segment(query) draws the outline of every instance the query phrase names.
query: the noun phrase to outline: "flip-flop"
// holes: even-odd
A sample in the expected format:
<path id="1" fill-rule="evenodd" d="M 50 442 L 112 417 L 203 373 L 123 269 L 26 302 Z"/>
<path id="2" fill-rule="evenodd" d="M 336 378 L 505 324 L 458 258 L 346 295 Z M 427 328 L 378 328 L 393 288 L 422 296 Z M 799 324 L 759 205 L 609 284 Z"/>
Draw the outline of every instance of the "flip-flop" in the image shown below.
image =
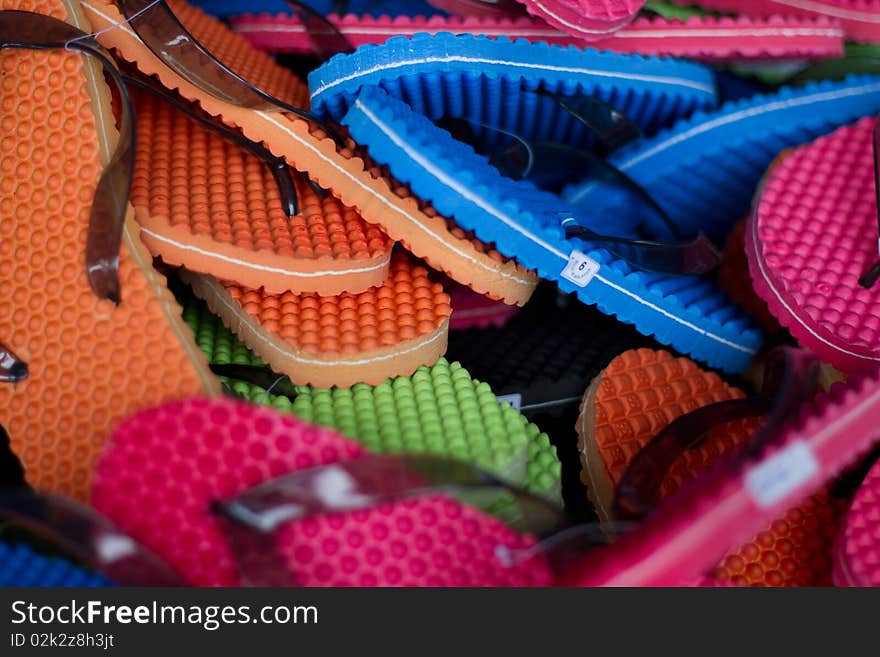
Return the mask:
<path id="1" fill-rule="evenodd" d="M 580 227 L 580 220 L 592 219 L 603 230 L 595 208 L 620 203 L 610 210 L 623 224 L 624 215 L 637 205 L 628 189 L 626 197 L 605 193 L 603 202 L 576 217 L 557 195 L 540 190 L 528 181 L 508 179 L 485 158 L 403 103 L 376 87 L 364 89 L 343 120 L 358 141 L 368 146 L 373 157 L 388 164 L 393 173 L 410 184 L 414 192 L 484 238 L 492 239 L 502 253 L 516 254 L 518 261 L 536 270 L 542 278 L 557 281 L 562 291 L 577 292 L 580 300 L 635 327 L 642 333 L 716 366 L 735 372 L 743 371 L 761 344 L 762 337 L 739 308 L 730 302 L 711 281 L 700 277 L 648 272 L 625 261 L 603 248 L 566 238 L 570 221 Z M 635 222 L 648 222 L 639 212 Z"/>
<path id="2" fill-rule="evenodd" d="M 589 44 L 596 49 L 655 56 L 686 57 L 695 60 L 715 63 L 754 60 L 762 61 L 806 59 L 811 60 L 842 56 L 844 49 L 843 30 L 835 20 L 824 17 L 775 16 L 768 18 L 697 17 L 684 21 L 652 17 L 639 18 L 617 32 Z M 359 16 L 330 14 L 325 19 L 354 47 L 380 45 L 397 36 L 411 36 L 418 33 L 436 34 L 442 32 L 522 39 L 559 46 L 584 46 L 583 40 L 530 18 L 414 17 Z M 231 27 L 259 49 L 277 53 L 308 54 L 315 52 L 316 42 L 307 25 L 295 15 L 285 14 L 270 15 L 254 12 L 230 18 Z"/>
<path id="3" fill-rule="evenodd" d="M 541 288 L 525 307 L 503 327 L 451 332 L 446 358 L 459 361 L 477 378 L 488 383 L 498 394 L 517 400 L 524 412 L 576 407 L 586 386 L 618 354 L 629 349 L 654 344 L 632 328 L 570 298 L 560 296 L 554 287 Z"/>
<path id="4" fill-rule="evenodd" d="M 858 282 L 877 260 L 877 212 L 873 144 L 876 119 L 865 118 L 797 150 L 771 171 L 764 183 L 746 232 L 746 247 L 754 288 L 783 326 L 787 327 L 800 344 L 837 368 L 847 372 L 874 367 L 880 362 L 880 341 L 876 332 L 880 325 L 880 289 L 875 285 L 863 288 Z"/>
<path id="5" fill-rule="evenodd" d="M 114 586 L 103 575 L 86 570 L 63 558 L 44 556 L 26 544 L 0 541 L 0 587 L 76 587 L 93 588 Z"/>
<path id="6" fill-rule="evenodd" d="M 880 586 L 880 571 L 878 571 L 878 530 L 877 526 L 878 492 L 880 485 L 880 466 L 875 462 L 861 484 L 846 515 L 835 549 L 833 579 L 835 586 L 862 587 L 873 587 Z"/>
<path id="7" fill-rule="evenodd" d="M 824 82 L 809 84 L 802 88 L 784 88 L 774 93 L 728 103 L 712 113 L 698 113 L 654 137 L 632 143 L 611 156 L 610 161 L 642 186 L 670 216 L 687 236 L 703 232 L 718 240 L 724 239 L 734 224 L 747 214 L 758 183 L 773 159 L 784 149 L 801 144 L 864 116 L 880 111 L 880 77 L 851 77 L 841 82 Z M 569 187 L 562 196 L 574 207 L 588 207 L 602 187 L 586 181 Z"/>
<path id="8" fill-rule="evenodd" d="M 138 146 L 131 200 L 145 246 L 166 262 L 271 293 L 295 292 L 337 295 L 346 292 L 357 293 L 382 284 L 388 276 L 392 242 L 377 226 L 365 223 L 355 210 L 346 207 L 329 194 L 322 198 L 300 173 L 290 172 L 285 182 L 294 187 L 290 210 L 285 209 L 274 173 L 275 162 L 262 160 L 236 143 L 209 130 L 167 102 L 145 91 L 133 91 L 138 124 Z"/>
<path id="9" fill-rule="evenodd" d="M 155 22 L 180 31 L 180 40 L 171 35 L 159 35 L 175 42 L 179 48 L 196 48 L 194 36 L 249 80 L 231 76 L 224 65 L 203 55 L 193 56 L 190 50 L 171 60 L 185 69 L 194 60 L 211 68 L 207 78 L 215 81 L 234 102 L 222 100 L 185 79 L 152 53 L 113 3 L 106 0 L 85 0 L 81 4 L 101 42 L 123 59 L 136 65 L 143 74 L 155 75 L 166 88 L 178 90 L 186 99 L 198 102 L 203 109 L 244 134 L 250 140 L 264 144 L 275 156 L 283 156 L 289 164 L 335 195 L 345 205 L 356 209 L 366 221 L 379 225 L 385 233 L 431 265 L 479 292 L 517 304 L 523 304 L 533 291 L 537 278 L 510 260 L 498 260 L 491 246 L 479 243 L 429 208 L 419 204 L 400 184 L 392 180 L 348 144 L 343 148 L 326 134 L 325 130 L 304 119 L 304 110 L 278 111 L 280 101 L 288 108 L 304 107 L 308 102 L 306 86 L 290 72 L 253 47 L 214 18 L 178 0 L 172 2 L 173 15 L 165 2 L 153 6 L 136 20 L 146 23 Z M 268 102 L 265 92 L 256 93 L 253 84 L 274 94 Z M 191 77 L 200 71 L 180 70 Z M 191 32 L 185 37 L 181 23 Z M 132 0 L 126 6 L 140 5 Z M 144 34 L 154 34 L 151 27 Z"/>
<path id="10" fill-rule="evenodd" d="M 263 529 L 263 540 L 250 528 L 263 559 L 275 557 L 273 582 L 303 586 L 378 585 L 468 586 L 539 585 L 553 581 L 547 564 L 541 556 L 505 568 L 496 553 L 499 545 L 514 550 L 526 548 L 535 540 L 511 530 L 500 520 L 438 492 L 425 491 L 400 498 L 407 468 L 398 464 L 400 457 L 372 457 L 359 445 L 339 435 L 272 409 L 230 400 L 194 400 L 166 405 L 134 416 L 117 428 L 99 465 L 93 492 L 94 505 L 169 563 L 189 585 L 232 586 L 253 580 L 247 556 L 250 543 L 224 523 L 223 517 L 271 520 L 259 511 L 268 509 L 275 520 Z M 288 497 L 284 512 L 270 501 Z M 266 498 L 257 487 L 281 476 L 280 483 L 265 485 Z M 337 493 L 328 497 L 323 493 L 330 484 Z"/>
<path id="11" fill-rule="evenodd" d="M 160 558 L 117 528 L 114 524 L 89 507 L 60 496 L 35 493 L 29 489 L 4 488 L 0 493 L 0 586 L 76 587 L 141 586 L 177 586 L 181 581 Z"/>
<path id="12" fill-rule="evenodd" d="M 412 377 L 398 377 L 374 387 L 359 383 L 350 389 L 323 389 L 301 386 L 286 389 L 284 378 L 275 374 L 225 327 L 201 302 L 191 299 L 184 304 L 184 317 L 215 371 L 230 375 L 222 378 L 235 394 L 251 402 L 268 405 L 319 425 L 335 429 L 376 453 L 389 454 L 408 452 L 455 458 L 474 464 L 536 494 L 559 499 L 560 463 L 547 435 L 507 404 L 499 402 L 487 384 L 474 380 L 464 368 L 443 358 L 430 367 L 420 367 Z M 262 379 L 253 384 L 255 375 Z"/>
<path id="13" fill-rule="evenodd" d="M 449 34 L 421 35 L 392 39 L 381 46 L 365 46 L 350 54 L 339 54 L 308 75 L 313 111 L 340 120 L 351 107 L 362 87 L 378 86 L 433 120 L 448 116 L 488 123 L 499 129 L 513 131 L 528 139 L 539 138 L 578 145 L 591 138 L 590 130 L 575 116 L 535 91 L 549 92 L 565 96 L 585 95 L 598 97 L 650 133 L 676 118 L 716 104 L 716 95 L 711 71 L 697 64 L 666 59 L 625 55 L 466 35 L 456 36 Z"/>
<path id="14" fill-rule="evenodd" d="M 40 4 L 47 16 L 17 12 L 0 13 L 2 42 L 53 42 L 54 50 L 4 48 L 0 53 L 4 92 L 0 110 L 0 205 L 5 218 L 0 224 L 0 341 L 25 364 L 27 377 L 14 384 L 0 375 L 0 422 L 7 430 L 32 486 L 85 500 L 96 455 L 117 422 L 137 410 L 175 398 L 219 393 L 220 387 L 182 320 L 180 310 L 140 241 L 126 200 L 130 171 L 127 167 L 130 120 L 122 113 L 123 135 L 117 138 L 110 92 L 99 65 L 76 50 L 86 49 L 112 67 L 112 62 L 85 33 L 91 30 L 76 1 L 58 0 Z M 10 10 L 33 3 L 2 0 L 0 10 Z M 113 156 L 117 139 L 122 146 Z"/>
<path id="15" fill-rule="evenodd" d="M 446 351 L 451 300 L 439 284 L 430 282 L 425 268 L 414 264 L 406 253 L 398 252 L 392 258 L 390 274 L 382 286 L 361 293 L 322 297 L 312 294 L 272 294 L 216 279 L 207 275 L 184 272 L 181 276 L 238 337 L 276 371 L 289 377 L 296 384 L 324 387 L 349 387 L 357 383 L 378 384 L 391 377 L 411 375 L 419 366 L 434 364 Z"/>
<path id="16" fill-rule="evenodd" d="M 577 427 L 582 465 L 581 477 L 600 519 L 605 522 L 615 519 L 614 496 L 628 467 L 649 442 L 676 419 L 712 403 L 746 398 L 742 391 L 725 383 L 715 374 L 704 371 L 688 359 L 675 357 L 664 351 L 641 349 L 626 352 L 615 358 L 603 372 L 594 379 L 584 395 Z M 714 567 L 713 576 L 718 580 L 753 586 L 817 586 L 830 584 L 832 545 L 836 531 L 837 507 L 826 492 L 821 492 L 770 524 L 750 542 L 729 553 Z M 658 497 L 662 499 L 711 466 L 720 458 L 747 444 L 761 422 L 757 416 L 720 425 L 710 431 L 697 447 L 683 450 L 662 477 Z"/>
<path id="17" fill-rule="evenodd" d="M 725 552 L 767 528 L 774 520 L 822 490 L 847 468 L 860 459 L 877 441 L 876 427 L 880 417 L 880 389 L 876 372 L 869 376 L 853 376 L 848 383 L 835 385 L 829 393 L 821 393 L 759 446 L 725 459 L 673 493 L 637 528 L 586 557 L 564 581 L 566 585 L 655 586 L 676 586 L 689 582 L 714 567 Z"/>
<path id="18" fill-rule="evenodd" d="M 880 42 L 880 4 L 875 0 L 672 0 L 678 4 L 690 5 L 695 4 L 707 9 L 739 13 L 752 16 L 768 16 L 779 14 L 823 15 L 839 20 L 845 29 L 848 38 L 856 41 L 874 43 Z"/>
<path id="19" fill-rule="evenodd" d="M 594 40 L 617 31 L 631 22 L 645 3 L 645 0 L 519 0 L 531 15 L 538 17 L 561 30 L 587 40 Z"/>

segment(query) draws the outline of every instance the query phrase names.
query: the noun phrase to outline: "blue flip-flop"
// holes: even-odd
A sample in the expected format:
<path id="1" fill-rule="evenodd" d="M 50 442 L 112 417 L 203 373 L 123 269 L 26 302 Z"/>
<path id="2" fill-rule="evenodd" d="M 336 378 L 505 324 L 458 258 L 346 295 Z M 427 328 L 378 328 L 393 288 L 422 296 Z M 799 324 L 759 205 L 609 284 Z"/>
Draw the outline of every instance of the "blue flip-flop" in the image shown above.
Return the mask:
<path id="1" fill-rule="evenodd" d="M 606 250 L 579 240 L 566 239 L 564 225 L 571 215 L 564 201 L 556 195 L 539 189 L 527 181 L 515 181 L 504 176 L 483 157 L 401 101 L 375 86 L 363 89 L 342 119 L 356 141 L 366 146 L 373 158 L 390 167 L 391 174 L 410 185 L 414 193 L 481 239 L 495 244 L 499 252 L 513 257 L 545 279 L 555 280 L 563 290 L 576 292 L 579 298 L 662 342 L 716 367 L 732 372 L 743 372 L 762 344 L 764 336 L 739 307 L 727 298 L 708 277 L 661 274 L 638 270 Z"/>
<path id="2" fill-rule="evenodd" d="M 352 0 L 346 4 L 345 12 L 357 15 L 430 16 L 444 13 L 424 0 Z M 190 3 L 215 16 L 222 17 L 265 13 L 274 14 L 291 13 L 290 5 L 283 0 L 189 0 Z M 335 0 L 304 0 L 304 3 L 323 15 L 333 12 L 336 4 Z"/>
<path id="3" fill-rule="evenodd" d="M 588 95 L 606 102 L 638 125 L 645 134 L 651 134 L 672 121 L 718 104 L 712 71 L 701 65 L 678 60 L 611 53 L 505 39 L 442 33 L 392 38 L 381 46 L 365 45 L 350 54 L 336 55 L 308 76 L 313 111 L 340 120 L 362 87 L 377 86 L 411 106 L 413 110 L 435 120 L 445 116 L 486 123 L 531 139 L 549 140 L 576 146 L 589 144 L 592 136 L 588 127 L 540 91 L 567 96 Z"/>
<path id="4" fill-rule="evenodd" d="M 0 541 L 0 587 L 110 587 L 115 585 L 101 575 L 84 569 L 62 558 L 45 556 L 36 552 L 26 544 L 4 542 Z"/>
<path id="5" fill-rule="evenodd" d="M 757 185 L 772 160 L 784 149 L 810 141 L 860 117 L 880 112 L 880 76 L 854 76 L 842 81 L 812 83 L 802 88 L 784 88 L 773 94 L 756 96 L 724 105 L 715 112 L 700 112 L 653 137 L 632 143 L 613 155 L 610 161 L 646 189 L 687 236 L 702 232 L 715 239 L 723 238 L 735 224 L 747 214 Z M 602 187 L 591 180 L 567 187 L 562 196 L 573 208 L 588 209 L 602 193 Z"/>

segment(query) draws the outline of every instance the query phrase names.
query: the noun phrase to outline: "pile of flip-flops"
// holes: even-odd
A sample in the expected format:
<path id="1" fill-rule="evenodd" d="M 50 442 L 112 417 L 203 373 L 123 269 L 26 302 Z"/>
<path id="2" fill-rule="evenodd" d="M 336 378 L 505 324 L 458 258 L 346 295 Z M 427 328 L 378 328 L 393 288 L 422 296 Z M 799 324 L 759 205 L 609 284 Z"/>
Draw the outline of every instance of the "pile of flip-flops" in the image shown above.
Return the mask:
<path id="1" fill-rule="evenodd" d="M 308 0 L 0 0 L 0 586 L 531 586 L 576 585 L 767 586 L 880 585 L 880 126 L 880 2 L 847 0 L 640 0 Z"/>

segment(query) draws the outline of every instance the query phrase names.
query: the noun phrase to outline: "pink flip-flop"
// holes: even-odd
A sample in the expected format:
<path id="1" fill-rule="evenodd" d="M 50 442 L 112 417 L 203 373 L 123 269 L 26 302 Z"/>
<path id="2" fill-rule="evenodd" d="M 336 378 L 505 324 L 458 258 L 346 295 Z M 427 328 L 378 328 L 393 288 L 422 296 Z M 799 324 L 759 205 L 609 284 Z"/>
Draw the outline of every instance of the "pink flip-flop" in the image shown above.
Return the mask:
<path id="1" fill-rule="evenodd" d="M 519 0 L 530 14 L 541 19 L 563 31 L 588 41 L 596 40 L 619 30 L 631 22 L 645 3 L 645 0 Z"/>
<path id="2" fill-rule="evenodd" d="M 764 182 L 746 230 L 745 242 L 750 272 L 756 292 L 766 301 L 770 310 L 801 344 L 837 368 L 849 372 L 880 365 L 880 285 L 862 287 L 860 280 L 878 259 L 878 218 L 875 187 L 875 170 L 872 143 L 876 120 L 866 118 L 853 125 L 844 127 L 795 151 L 770 171 Z"/>
<path id="3" fill-rule="evenodd" d="M 706 9 L 738 13 L 749 16 L 794 15 L 822 15 L 840 20 L 848 38 L 856 41 L 872 43 L 880 42 L 880 1 L 876 0 L 673 0 L 677 5 L 698 5 Z"/>
<path id="4" fill-rule="evenodd" d="M 655 17 L 640 18 L 616 32 L 591 43 L 591 47 L 623 53 L 682 57 L 711 62 L 808 59 L 839 57 L 843 55 L 844 33 L 838 21 L 824 16 L 775 16 L 767 18 L 693 17 L 685 21 Z M 354 47 L 383 44 L 395 36 L 409 36 L 422 32 L 433 34 L 447 32 L 519 39 L 564 46 L 585 46 L 584 40 L 548 25 L 541 20 L 529 17 L 485 16 L 380 17 L 330 14 L 326 19 Z M 259 49 L 277 53 L 310 54 L 317 46 L 303 22 L 296 15 L 242 14 L 230 19 L 231 27 Z"/>
<path id="5" fill-rule="evenodd" d="M 835 586 L 866 587 L 880 587 L 880 462 L 874 464 L 859 488 L 844 521 L 844 525 L 839 536 L 835 552 L 832 576 Z"/>
<path id="6" fill-rule="evenodd" d="M 830 482 L 878 441 L 876 428 L 880 422 L 880 370 L 868 375 L 856 375 L 846 384 L 839 384 L 806 405 L 758 450 L 742 452 L 695 479 L 668 498 L 638 527 L 607 546 L 592 552 L 565 579 L 565 584 L 596 586 L 678 586 L 692 584 L 713 566 L 725 551 L 744 540 Z"/>
<path id="7" fill-rule="evenodd" d="M 423 484 L 408 464 L 415 462 L 421 474 L 444 472 L 450 462 L 416 457 L 382 457 L 369 455 L 361 446 L 335 433 L 271 409 L 230 400 L 199 399 L 168 404 L 135 415 L 118 427 L 94 473 L 93 505 L 161 557 L 190 585 L 291 584 L 306 586 L 512 586 L 548 585 L 553 579 L 543 555 L 506 565 L 499 559 L 499 549 L 517 552 L 528 549 L 535 540 L 508 527 L 504 522 Z"/>

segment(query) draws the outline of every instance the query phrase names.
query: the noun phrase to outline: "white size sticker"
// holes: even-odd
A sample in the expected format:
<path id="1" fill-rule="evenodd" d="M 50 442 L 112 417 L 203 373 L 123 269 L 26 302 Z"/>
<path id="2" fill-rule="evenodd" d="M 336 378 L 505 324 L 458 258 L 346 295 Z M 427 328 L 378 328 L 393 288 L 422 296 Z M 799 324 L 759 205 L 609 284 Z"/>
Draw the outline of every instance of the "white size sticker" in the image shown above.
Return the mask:
<path id="1" fill-rule="evenodd" d="M 560 276 L 580 287 L 586 287 L 600 270 L 600 264 L 596 261 L 579 251 L 573 251 L 570 255 L 568 263 Z"/>
<path id="2" fill-rule="evenodd" d="M 745 477 L 746 485 L 753 499 L 757 505 L 764 508 L 773 507 L 793 491 L 818 474 L 819 467 L 813 452 L 805 443 L 799 441 L 779 452 L 747 473 Z"/>
<path id="3" fill-rule="evenodd" d="M 519 412 L 521 410 L 522 402 L 522 395 L 518 393 L 516 393 L 496 397 L 500 403 L 505 403 L 509 405 Z"/>

